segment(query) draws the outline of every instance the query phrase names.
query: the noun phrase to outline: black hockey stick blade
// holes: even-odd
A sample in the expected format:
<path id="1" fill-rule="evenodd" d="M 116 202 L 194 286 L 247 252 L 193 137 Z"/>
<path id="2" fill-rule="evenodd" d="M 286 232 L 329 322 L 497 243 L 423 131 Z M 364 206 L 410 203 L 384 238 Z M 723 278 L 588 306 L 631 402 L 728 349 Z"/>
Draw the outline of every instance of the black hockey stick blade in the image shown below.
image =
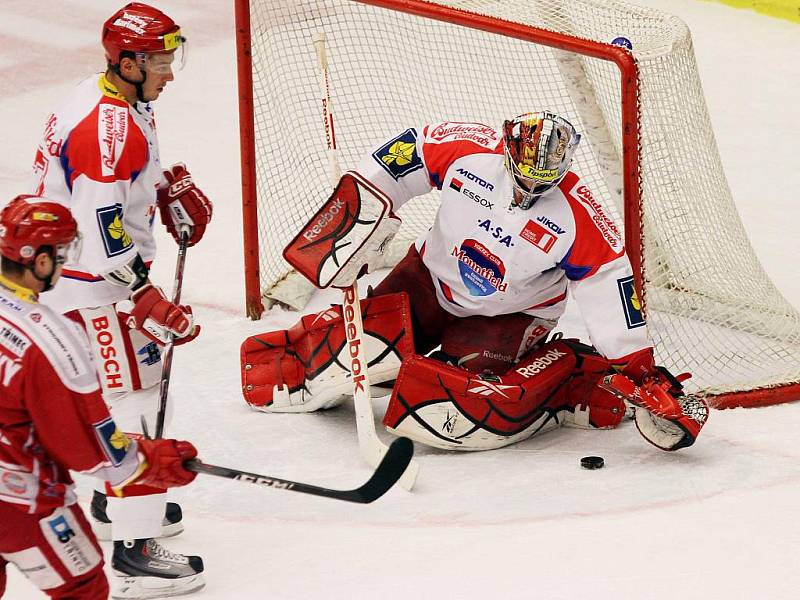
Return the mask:
<path id="1" fill-rule="evenodd" d="M 304 483 L 241 471 L 235 469 L 213 465 L 194 459 L 184 463 L 185 469 L 198 473 L 227 478 L 284 490 L 303 493 L 356 503 L 370 503 L 382 496 L 395 484 L 405 471 L 409 464 L 413 455 L 413 443 L 408 438 L 400 437 L 392 443 L 370 479 L 361 487 L 351 490 L 336 490 Z"/>

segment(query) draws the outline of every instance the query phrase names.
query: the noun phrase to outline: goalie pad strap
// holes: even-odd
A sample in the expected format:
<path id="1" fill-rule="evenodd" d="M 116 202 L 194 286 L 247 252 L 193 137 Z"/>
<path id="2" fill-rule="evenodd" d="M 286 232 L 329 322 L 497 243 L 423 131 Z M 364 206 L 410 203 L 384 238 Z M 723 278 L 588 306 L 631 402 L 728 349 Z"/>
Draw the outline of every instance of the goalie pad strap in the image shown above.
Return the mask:
<path id="1" fill-rule="evenodd" d="M 330 197 L 286 247 L 283 252 L 284 259 L 319 288 L 331 286 L 346 287 L 352 284 L 366 266 L 368 271 L 378 266 L 384 249 L 400 227 L 401 220 L 392 214 L 392 202 L 385 194 L 355 172 L 347 172 L 342 177 Z"/>
<path id="2" fill-rule="evenodd" d="M 403 361 L 383 423 L 392 432 L 438 448 L 465 450 L 484 450 L 502 447 L 567 422 L 577 426 L 606 428 L 616 426 L 624 415 L 624 404 L 611 394 L 599 389 L 596 384 L 609 369 L 608 361 L 588 347 L 562 340 L 546 344 L 528 355 L 503 376 L 483 376 L 425 357 L 413 356 Z"/>
<path id="3" fill-rule="evenodd" d="M 306 315 L 290 329 L 269 332 L 247 338 L 241 346 L 242 383 L 245 400 L 252 407 L 272 412 L 308 412 L 337 405 L 353 393 L 349 369 L 349 349 L 341 309 L 337 304 L 316 314 Z M 404 292 L 360 300 L 364 329 L 363 343 L 368 363 L 368 371 L 372 384 L 394 379 L 404 357 L 413 354 L 413 338 L 408 297 Z"/>

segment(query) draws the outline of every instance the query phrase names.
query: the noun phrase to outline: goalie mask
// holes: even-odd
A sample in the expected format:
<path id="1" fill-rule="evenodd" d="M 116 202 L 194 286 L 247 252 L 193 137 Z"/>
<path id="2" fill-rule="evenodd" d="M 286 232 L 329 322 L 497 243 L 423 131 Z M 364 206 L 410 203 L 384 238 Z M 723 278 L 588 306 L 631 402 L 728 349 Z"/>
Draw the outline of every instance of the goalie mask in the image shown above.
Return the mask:
<path id="1" fill-rule="evenodd" d="M 528 209 L 543 194 L 557 185 L 564 177 L 569 170 L 574 152 L 580 141 L 581 137 L 567 120 L 549 112 L 525 113 L 511 120 L 505 121 L 503 126 L 505 165 L 513 181 L 514 196 L 513 203 L 523 209 Z"/>

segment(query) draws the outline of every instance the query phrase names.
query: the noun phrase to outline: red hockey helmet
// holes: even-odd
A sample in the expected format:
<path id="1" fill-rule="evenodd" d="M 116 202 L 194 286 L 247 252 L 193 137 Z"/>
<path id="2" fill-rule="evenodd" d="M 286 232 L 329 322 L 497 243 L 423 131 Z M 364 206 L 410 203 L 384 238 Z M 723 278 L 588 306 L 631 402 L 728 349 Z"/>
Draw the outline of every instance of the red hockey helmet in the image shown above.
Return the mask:
<path id="1" fill-rule="evenodd" d="M 184 63 L 184 45 L 187 39 L 181 35 L 180 27 L 168 16 L 160 10 L 140 2 L 131 2 L 111 16 L 103 25 L 101 39 L 109 65 L 116 65 L 120 62 L 122 52 L 130 52 L 137 56 L 173 52 L 180 49 L 179 66 Z"/>
<path id="2" fill-rule="evenodd" d="M 52 246 L 58 249 L 63 249 L 64 253 L 57 251 L 57 256 L 62 256 L 67 260 L 75 257 L 66 255 L 68 250 L 73 250 L 79 242 L 76 222 L 68 208 L 42 197 L 29 195 L 20 195 L 13 199 L 0 213 L 0 255 L 24 265 L 31 265 L 39 248 L 43 246 Z"/>

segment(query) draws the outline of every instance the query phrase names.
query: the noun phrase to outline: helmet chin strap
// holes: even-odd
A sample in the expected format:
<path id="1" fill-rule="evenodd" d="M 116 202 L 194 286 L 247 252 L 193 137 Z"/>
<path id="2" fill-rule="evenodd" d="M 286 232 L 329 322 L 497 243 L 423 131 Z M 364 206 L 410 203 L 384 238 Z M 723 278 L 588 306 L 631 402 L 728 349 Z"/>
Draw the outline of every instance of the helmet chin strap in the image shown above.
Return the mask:
<path id="1" fill-rule="evenodd" d="M 145 102 L 143 90 L 143 86 L 147 78 L 147 72 L 137 65 L 142 76 L 141 81 L 136 81 L 129 79 L 122 74 L 119 64 L 112 66 L 113 71 L 125 82 L 135 87 L 137 100 L 141 102 Z"/>
<path id="2" fill-rule="evenodd" d="M 53 288 L 52 279 L 55 273 L 57 266 L 53 250 L 46 253 L 51 257 L 52 265 L 50 272 L 45 277 L 40 277 L 35 270 L 35 263 L 30 265 L 28 268 L 35 279 L 43 283 L 43 288 L 40 292 L 46 292 Z"/>

